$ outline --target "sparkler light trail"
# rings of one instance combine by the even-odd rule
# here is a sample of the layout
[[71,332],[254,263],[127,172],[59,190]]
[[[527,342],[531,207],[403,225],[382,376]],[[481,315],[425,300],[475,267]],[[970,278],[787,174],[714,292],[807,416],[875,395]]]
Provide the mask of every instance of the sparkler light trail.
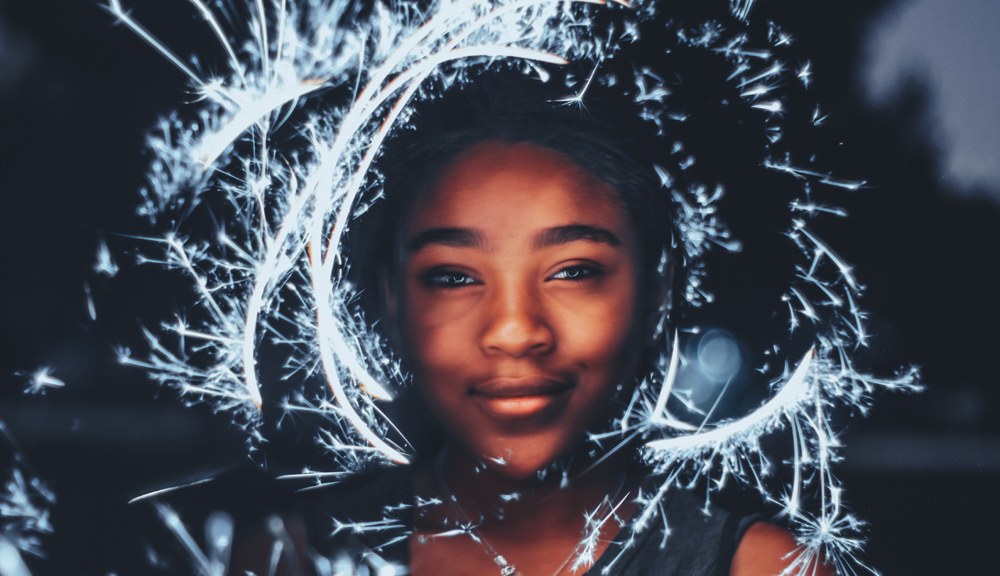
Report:
[[[643,437],[647,442],[643,455],[656,472],[659,489],[643,497],[643,512],[629,529],[637,533],[663,517],[661,504],[666,493],[708,479],[708,497],[730,478],[752,485],[787,514],[803,552],[787,573],[808,574],[820,558],[830,559],[842,573],[851,573],[859,548],[858,521],[841,507],[840,486],[830,468],[840,446],[829,412],[839,405],[866,410],[876,389],[917,390],[914,369],[886,380],[856,371],[850,353],[866,344],[865,313],[857,306],[863,290],[850,266],[808,225],[813,219],[846,217],[835,196],[818,198],[821,187],[833,194],[861,189],[865,182],[838,178],[818,168],[795,166],[785,145],[783,122],[823,123],[818,106],[810,105],[804,118],[792,103],[810,88],[814,72],[809,64],[793,70],[792,37],[772,24],[762,39],[746,28],[753,0],[731,0],[726,23],[714,20],[691,26],[655,18],[669,7],[642,0],[616,6],[558,0],[457,0],[434,2],[423,8],[407,3],[373,3],[369,11],[338,0],[247,0],[244,25],[208,0],[189,1],[223,51],[227,70],[212,78],[184,60],[135,20],[119,0],[106,6],[115,18],[168,60],[188,79],[199,100],[193,113],[173,114],[160,121],[147,141],[153,158],[138,213],[165,231],[148,239],[161,253],[140,259],[179,271],[190,279],[199,309],[145,334],[151,353],[144,360],[121,348],[120,361],[147,370],[154,379],[231,417],[258,440],[264,399],[258,361],[264,346],[290,349],[285,387],[317,375],[327,383],[324,394],[290,391],[284,410],[317,413],[330,425],[317,433],[337,464],[330,479],[375,462],[407,463],[412,455],[390,438],[393,427],[373,401],[391,399],[406,379],[391,351],[354,304],[360,288],[348,281],[351,256],[345,232],[383,191],[374,165],[384,143],[407,126],[419,103],[472,82],[492,68],[510,67],[566,87],[564,103],[585,106],[591,86],[617,87],[634,101],[638,116],[653,123],[665,139],[670,123],[696,123],[700,119],[675,105],[672,71],[638,65],[612,66],[626,46],[641,41],[640,27],[651,21],[676,40],[670,50],[713,57],[727,69],[723,77],[736,106],[764,122],[765,168],[791,176],[801,193],[790,205],[788,237],[801,250],[799,273],[785,295],[792,330],[808,319],[815,334],[811,350],[772,378],[773,396],[749,415],[726,422],[700,411],[674,385],[682,358],[679,334],[696,332],[697,324],[674,319],[674,336],[659,373],[641,383],[613,434],[593,435],[594,439]],[[698,160],[679,142],[654,168],[675,206],[673,253],[684,269],[683,304],[692,313],[715,298],[704,286],[710,252],[738,252],[742,247],[718,214],[728,191],[694,180]],[[777,465],[761,453],[760,438],[779,429],[788,431],[795,451],[791,482],[775,489],[765,479]],[[221,224],[208,235],[188,222],[193,212],[210,208]],[[593,517],[580,548],[583,566],[607,517]],[[340,106],[318,96],[329,89],[348,94]],[[113,276],[114,262],[102,252],[98,270]],[[365,531],[387,526],[339,523],[339,529]],[[195,554],[200,573],[214,573],[207,556]],[[180,526],[172,510],[160,508],[161,517],[172,527]],[[586,74],[559,73],[563,64],[580,66]],[[815,510],[806,510],[805,490],[815,492]]]
[[52,533],[53,527],[49,519],[51,507],[57,502],[54,494],[47,484],[33,474],[5,424],[0,421],[0,445],[9,456],[9,462],[0,461],[0,482],[4,482],[0,488],[0,572],[14,576],[28,576],[29,572],[23,561],[24,557],[44,557],[41,537]]

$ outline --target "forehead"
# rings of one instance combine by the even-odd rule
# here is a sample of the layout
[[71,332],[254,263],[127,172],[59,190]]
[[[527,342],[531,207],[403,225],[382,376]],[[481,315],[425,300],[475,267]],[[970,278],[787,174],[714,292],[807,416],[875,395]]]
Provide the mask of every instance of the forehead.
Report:
[[560,226],[572,223],[601,226],[622,233],[629,228],[627,216],[613,187],[557,151],[536,144],[487,141],[475,145],[460,154],[444,167],[428,188],[417,200],[410,213],[408,234],[431,228],[476,228],[486,233],[509,234],[521,229]]

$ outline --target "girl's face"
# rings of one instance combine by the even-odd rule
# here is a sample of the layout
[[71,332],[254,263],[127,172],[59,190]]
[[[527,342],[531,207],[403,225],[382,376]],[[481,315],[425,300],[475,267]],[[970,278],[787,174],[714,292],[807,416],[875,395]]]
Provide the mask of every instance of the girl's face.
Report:
[[441,423],[462,449],[511,479],[526,479],[578,446],[587,429],[604,422],[619,384],[629,385],[642,339],[638,335],[638,245],[629,219],[610,186],[551,149],[527,143],[484,142],[471,147],[451,162],[413,206],[405,231],[401,309],[402,330],[416,385]]

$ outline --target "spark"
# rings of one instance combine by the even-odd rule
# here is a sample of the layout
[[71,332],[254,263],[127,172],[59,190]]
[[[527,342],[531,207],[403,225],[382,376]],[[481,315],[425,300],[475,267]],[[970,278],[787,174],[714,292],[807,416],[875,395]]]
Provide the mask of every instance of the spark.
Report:
[[[233,520],[226,512],[213,512],[206,521],[206,551],[202,549],[183,522],[179,514],[169,505],[152,499],[153,506],[161,520],[187,554],[197,576],[223,576],[228,572],[229,554],[233,538]],[[269,531],[276,536],[273,548],[280,556],[283,542],[289,539],[281,527],[275,531],[272,518],[268,525]]]
[[776,86],[761,84],[755,84],[744,91],[739,95],[745,98],[750,98],[754,99],[767,94],[774,90]]
[[[777,163],[767,159],[764,164],[765,167],[775,170],[792,174],[798,177],[804,177],[809,176],[818,177],[818,182],[833,186],[852,190],[856,190],[865,186],[866,182],[862,181],[844,180],[835,178],[828,174],[824,174],[806,169],[794,167],[788,163]],[[814,122],[819,109],[817,108],[814,114]],[[823,119],[827,118],[824,115]]]
[[[306,394],[301,387],[283,393],[282,414],[309,413],[323,420],[316,438],[334,460],[333,469],[285,476],[315,480],[314,489],[375,464],[410,462],[409,443],[388,440],[395,429],[375,403],[394,398],[406,379],[392,352],[355,305],[360,288],[349,283],[350,255],[343,245],[348,228],[381,194],[373,168],[383,145],[407,127],[420,103],[475,80],[478,73],[508,63],[553,84],[562,81],[572,96],[559,101],[585,106],[596,86],[620,88],[634,103],[637,115],[666,136],[665,120],[694,123],[700,119],[668,105],[676,96],[670,73],[640,63],[612,66],[630,42],[639,42],[641,24],[657,10],[651,2],[613,11],[621,26],[597,28],[599,3],[546,0],[454,0],[417,8],[409,4],[380,4],[364,18],[345,12],[347,3],[318,0],[246,1],[250,19],[242,37],[230,41],[220,22],[221,5],[198,0],[188,2],[223,49],[229,73],[205,80],[127,13],[118,0],[108,0],[108,12],[185,75],[198,99],[193,119],[174,113],[160,120],[147,141],[153,158],[138,213],[166,232],[144,239],[161,252],[139,260],[177,271],[189,280],[194,307],[173,322],[142,330],[150,352],[140,359],[121,346],[119,362],[146,370],[154,380],[231,417],[253,442],[260,442],[265,383],[258,366],[262,346],[279,346],[290,353],[282,383],[315,377],[326,382],[323,392]],[[674,384],[685,362],[683,341],[702,331],[695,323],[663,315],[656,333],[671,332],[659,366],[637,387],[614,431],[588,434],[614,452],[636,437],[644,438],[643,458],[655,470],[654,491],[645,497],[627,542],[659,517],[669,535],[661,501],[667,493],[709,478],[707,497],[733,480],[754,485],[789,517],[802,550],[794,566],[803,575],[815,559],[828,556],[840,568],[857,562],[859,522],[841,511],[839,486],[829,467],[840,444],[827,413],[838,404],[866,410],[876,389],[917,391],[915,369],[884,379],[857,372],[849,352],[867,342],[860,286],[850,265],[805,224],[821,217],[846,217],[846,212],[813,197],[814,186],[835,194],[867,185],[796,165],[777,150],[792,137],[784,122],[796,120],[818,128],[826,119],[817,105],[801,119],[789,85],[811,87],[812,64],[790,69],[792,37],[770,22],[765,43],[744,31],[754,0],[730,0],[730,20],[676,28],[677,50],[699,51],[723,61],[730,100],[767,114],[765,168],[790,176],[803,193],[784,206],[792,223],[786,235],[801,251],[795,282],[784,294],[792,330],[808,317],[816,330],[810,349],[790,371],[776,343],[768,365],[785,372],[771,381],[773,395],[745,417],[718,421],[721,393],[706,412]],[[695,178],[703,164],[680,141],[653,167],[675,210],[669,258],[684,265],[678,305],[692,312],[716,299],[706,284],[708,256],[740,252],[743,246],[724,221],[726,189]],[[227,532],[225,518],[218,519],[214,552],[201,552],[173,510],[156,502],[157,512],[189,553],[198,574],[217,574]],[[761,454],[760,437],[787,429],[795,450],[790,482],[777,489],[765,483],[778,466]],[[407,528],[396,506],[374,523],[335,519],[334,532],[379,533]],[[592,563],[594,537],[621,502],[606,516],[591,515],[573,567]],[[207,238],[188,220],[196,210],[207,210],[219,224]],[[102,239],[95,271],[110,277],[118,270]],[[31,386],[40,389],[63,385],[49,373],[34,373]],[[323,102],[320,93],[343,89],[348,97],[342,106]],[[432,537],[471,535],[471,527],[457,525]],[[286,122],[296,136],[288,146],[274,132]],[[570,63],[590,72],[573,76],[552,69]],[[806,489],[819,494],[814,508]],[[89,311],[96,317],[87,284]]]
[[0,534],[0,572],[6,576],[30,576],[30,572],[25,564],[17,547]]
[[49,367],[43,367],[31,373],[17,373],[20,375],[28,378],[28,386],[25,390],[26,393],[35,394],[43,393],[52,388],[61,388],[65,386],[65,382],[53,376],[53,369]]
[[99,244],[97,255],[97,261],[94,266],[95,273],[102,274],[109,278],[113,277],[117,274],[119,269],[117,265],[113,260],[109,250],[105,241],[102,239]]
[[346,530],[356,534],[361,534],[369,532],[380,532],[389,530],[406,528],[406,524],[400,520],[395,518],[385,518],[377,521],[359,522],[343,522],[334,518],[334,528],[332,536],[342,531]]
[[498,457],[488,457],[489,460],[493,462],[499,466],[505,466],[507,462],[506,458],[502,456]]
[[818,317],[810,302],[802,294],[799,290],[791,286],[791,290],[797,298],[802,306],[801,312],[807,317],[814,322],[818,321]]
[[811,62],[807,62],[797,71],[797,76],[800,80],[805,88],[808,89],[810,86],[812,77]]
[[800,225],[795,228],[809,239],[815,246],[817,258],[821,255],[825,255],[832,260],[851,289],[855,291],[859,291],[859,286],[853,274],[852,268],[841,258],[834,252],[832,248],[819,238],[812,233],[802,225]]
[[582,105],[583,99],[593,80],[598,70],[599,64],[598,64],[593,67],[586,81],[575,96],[556,101],[563,102],[569,104],[573,103],[575,104]]
[[[675,331],[669,364],[663,383],[661,384],[656,404],[652,411],[651,421],[655,424],[661,426],[666,426],[682,430],[694,430],[693,426],[677,419],[669,414],[666,407],[667,402],[670,398],[677,375],[679,362],[679,340],[678,335]],[[622,419],[623,433],[628,419],[628,412]]]
[[750,12],[756,0],[730,0],[731,9],[737,18],[744,21],[748,18]]
[[154,498],[174,491],[193,486],[209,482],[214,478],[206,478],[182,484],[176,486],[172,486],[160,489],[137,496],[129,500],[128,503],[131,504],[144,500]]
[[247,82],[243,72],[241,64],[231,44],[227,39],[218,21],[215,16],[207,6],[200,0],[190,0],[191,2],[200,13],[215,34],[228,55],[230,67],[240,78],[242,84],[246,85]]
[[755,104],[750,107],[754,108],[759,109],[775,114],[780,113],[783,109],[783,105],[781,101],[775,100],[764,102],[759,104]]
[[661,181],[661,186],[668,189],[671,188],[673,181],[673,177],[662,166],[658,165],[654,165],[654,168],[659,177]]
[[35,476],[5,424],[0,420],[0,436],[10,447],[12,456],[2,469],[9,475],[0,489],[0,569],[5,574],[21,574],[24,556],[44,557],[41,537],[53,533],[53,526],[50,520],[50,509],[56,502],[55,495],[45,482]]
[[196,86],[204,86],[203,81],[191,70],[177,56],[158,40],[141,25],[133,19],[130,16],[122,7],[119,0],[109,0],[109,4],[106,8],[121,22],[127,26],[142,39],[159,52],[179,70],[189,77],[194,82]]
[[647,68],[643,68],[640,73],[636,73],[637,79],[636,84],[639,90],[634,98],[636,102],[640,102],[653,101],[662,104],[666,96],[670,95],[671,91],[663,85],[663,79]]
[[829,116],[821,114],[819,106],[817,106],[814,110],[812,118],[812,124],[815,126],[822,126],[825,122],[828,117]]
[[628,493],[615,504],[609,501],[609,497],[605,497],[604,501],[593,511],[585,514],[585,523],[583,531],[584,535],[574,554],[571,566],[571,571],[576,572],[582,568],[592,566],[596,560],[596,551],[600,543],[600,538],[603,529],[609,520],[617,519],[617,511],[628,498]]
[[826,213],[842,217],[847,217],[848,215],[847,211],[843,209],[834,207],[830,207],[810,202],[805,202],[795,199],[790,204],[792,210],[805,212],[809,214],[814,214],[819,212]]
[[88,315],[92,321],[96,321],[97,315],[92,293],[91,288],[89,282],[85,281],[83,285],[86,300]]
[[738,87],[742,88],[748,85],[761,80],[771,78],[780,75],[784,70],[784,65],[781,63],[775,63],[768,68],[754,76],[750,77],[751,78],[741,80],[737,85]]
[[331,477],[336,478],[345,476],[345,472],[329,472],[313,471],[306,468],[303,472],[295,474],[286,474],[277,476],[277,479],[301,479],[303,478],[320,480]]
[[[810,350],[798,365],[792,376],[776,395],[750,416],[720,427],[704,432],[651,442],[646,445],[650,448],[659,451],[703,451],[709,448],[714,449],[716,443],[729,441],[752,430],[774,428],[784,410],[796,406],[805,389],[806,377],[815,351]],[[758,433],[753,436],[762,435]]]

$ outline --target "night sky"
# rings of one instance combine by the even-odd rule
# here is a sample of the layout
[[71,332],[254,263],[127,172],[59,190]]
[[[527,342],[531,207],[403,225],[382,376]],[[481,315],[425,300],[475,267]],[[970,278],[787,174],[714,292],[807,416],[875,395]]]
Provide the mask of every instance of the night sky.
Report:
[[[867,289],[864,302],[873,339],[862,360],[881,373],[912,364],[921,367],[926,391],[915,396],[881,394],[868,419],[844,418],[845,457],[839,468],[847,504],[869,523],[868,559],[887,576],[983,571],[995,563],[995,531],[985,524],[1000,513],[1000,395],[997,373],[1000,309],[996,292],[1000,218],[1000,4],[993,0],[845,0],[835,3],[812,0],[760,0],[750,18],[777,21],[794,37],[797,54],[811,61],[827,121],[823,134],[831,165],[870,184],[843,199],[852,217],[827,238],[851,264]],[[115,361],[115,346],[142,347],[141,325],[154,325],[190,302],[190,288],[178,275],[133,262],[148,228],[135,212],[149,157],[143,150],[145,135],[158,117],[195,99],[181,74],[89,0],[1,0],[0,5],[0,243],[3,297],[0,301],[0,414],[38,475],[50,483],[60,500],[51,513],[56,532],[42,541],[50,560],[29,562],[35,574],[141,574],[142,538],[130,527],[152,518],[146,504],[125,505],[135,494],[247,463],[242,435],[203,406],[187,408],[171,392],[157,389],[139,370],[121,368]],[[134,0],[134,14],[183,55],[198,50],[211,40],[187,1]],[[40,396],[23,394],[29,373],[46,366],[67,386]],[[121,271],[110,279],[93,270],[100,242],[107,243]],[[88,317],[84,285],[92,292],[98,320]]]

